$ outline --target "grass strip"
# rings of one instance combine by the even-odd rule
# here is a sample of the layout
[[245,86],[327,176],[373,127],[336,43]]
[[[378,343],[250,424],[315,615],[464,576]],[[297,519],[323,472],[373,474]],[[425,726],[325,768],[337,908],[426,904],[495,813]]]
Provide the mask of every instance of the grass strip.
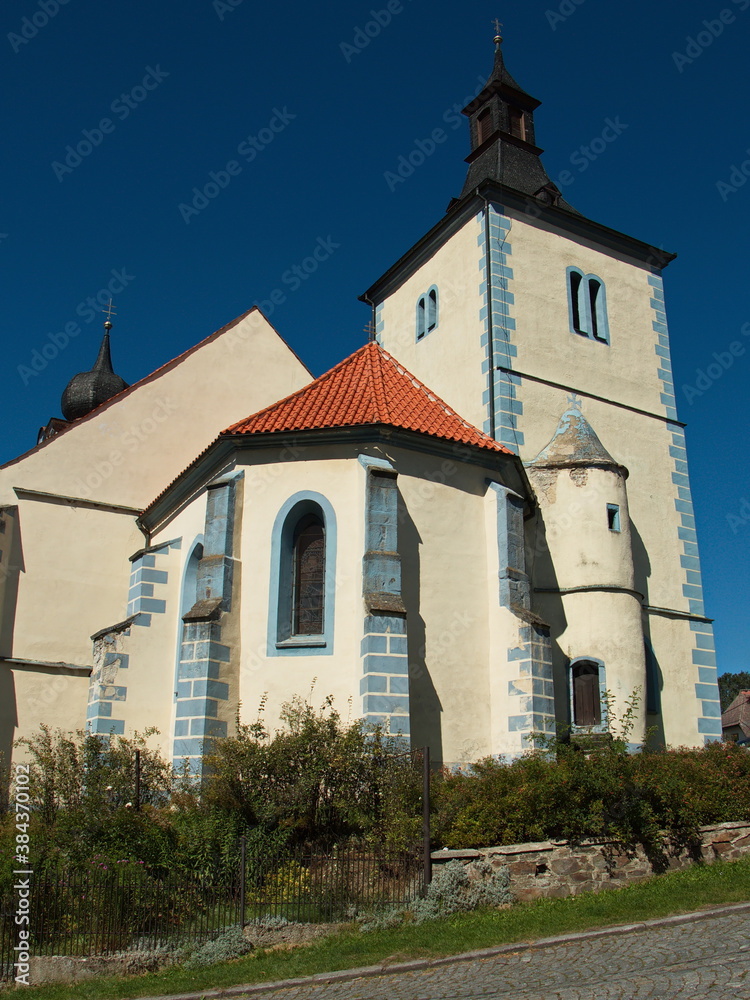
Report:
[[383,963],[448,956],[468,951],[617,924],[638,922],[722,904],[750,901],[750,857],[735,862],[693,867],[684,871],[670,873],[619,889],[554,900],[540,900],[503,910],[486,910],[461,914],[428,923],[362,933],[357,927],[291,951],[257,951],[244,958],[193,971],[175,967],[159,973],[124,978],[109,977],[67,985],[19,987],[27,1000],[121,1000],[268,982]]

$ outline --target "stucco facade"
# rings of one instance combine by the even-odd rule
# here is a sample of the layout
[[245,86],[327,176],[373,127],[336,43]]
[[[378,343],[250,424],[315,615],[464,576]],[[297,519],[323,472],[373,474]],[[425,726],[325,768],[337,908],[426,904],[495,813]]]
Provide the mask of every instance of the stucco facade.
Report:
[[631,740],[694,746],[721,736],[712,625],[704,609],[683,428],[675,408],[662,274],[672,255],[584,218],[567,205],[542,168],[533,128],[535,101],[508,75],[499,47],[493,75],[468,108],[472,146],[467,184],[444,218],[362,296],[373,311],[375,340],[316,381],[256,309],[153,374],[69,422],[57,421],[39,446],[0,470],[0,752],[43,722],[107,735],[157,727],[163,752],[199,771],[205,748],[254,716],[262,700],[271,726],[292,695],[332,696],[343,715],[381,725],[448,764],[516,754],[558,726],[605,734],[636,691],[640,700]]

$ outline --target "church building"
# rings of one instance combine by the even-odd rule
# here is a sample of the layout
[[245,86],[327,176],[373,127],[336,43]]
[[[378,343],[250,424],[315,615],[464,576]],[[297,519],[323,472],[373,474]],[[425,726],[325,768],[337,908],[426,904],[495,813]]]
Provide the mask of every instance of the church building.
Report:
[[[674,255],[584,217],[567,203],[543,167],[533,119],[539,103],[509,75],[498,35],[493,70],[484,88],[464,110],[471,138],[466,183],[435,226],[360,297],[372,310],[373,339],[316,380],[256,307],[131,387],[112,370],[109,319],[96,363],[65,387],[60,417],[41,430],[37,447],[0,468],[0,751],[9,759],[14,741],[43,724],[107,735],[157,728],[163,753],[198,772],[211,742],[254,720],[262,698],[270,725],[292,695],[332,696],[343,716],[382,726],[450,766],[490,755],[511,759],[559,726],[581,734],[607,734],[638,693],[633,744],[698,746],[722,736],[711,619],[705,615],[684,433],[676,408],[662,274]],[[211,407],[194,407],[199,392]]]

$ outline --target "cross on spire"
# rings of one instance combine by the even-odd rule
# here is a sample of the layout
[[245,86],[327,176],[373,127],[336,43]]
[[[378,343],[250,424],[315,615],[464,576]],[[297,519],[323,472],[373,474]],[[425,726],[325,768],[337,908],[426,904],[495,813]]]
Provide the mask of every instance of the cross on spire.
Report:
[[113,306],[111,297],[107,306],[100,311],[107,314],[107,321],[111,326],[111,319],[113,315],[116,315],[116,311]]
[[581,409],[582,400],[580,398],[576,393],[572,393],[572,394],[568,396],[568,401],[571,407],[572,408],[580,411]]
[[501,44],[503,40],[502,35],[502,31],[503,23],[499,21],[496,17],[493,22],[495,29],[495,36],[494,40],[497,46]]

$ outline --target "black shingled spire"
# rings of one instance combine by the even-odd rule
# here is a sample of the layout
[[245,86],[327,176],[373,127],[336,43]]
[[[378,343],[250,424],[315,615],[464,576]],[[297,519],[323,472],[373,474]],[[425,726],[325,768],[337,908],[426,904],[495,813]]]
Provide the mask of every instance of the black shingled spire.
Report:
[[539,200],[543,204],[551,205],[576,212],[562,197],[559,190],[549,178],[540,159],[543,150],[535,144],[534,112],[542,102],[533,97],[518,84],[506,68],[502,48],[502,38],[498,35],[495,39],[496,47],[493,70],[484,88],[462,112],[470,119],[471,152],[466,159],[469,168],[461,197],[478,188],[484,181],[492,181]]
[[113,396],[127,388],[128,384],[113,371],[111,358],[109,331],[113,325],[108,319],[104,324],[105,331],[96,362],[90,371],[77,374],[71,379],[62,396],[61,407],[66,420],[71,421],[81,418]]

